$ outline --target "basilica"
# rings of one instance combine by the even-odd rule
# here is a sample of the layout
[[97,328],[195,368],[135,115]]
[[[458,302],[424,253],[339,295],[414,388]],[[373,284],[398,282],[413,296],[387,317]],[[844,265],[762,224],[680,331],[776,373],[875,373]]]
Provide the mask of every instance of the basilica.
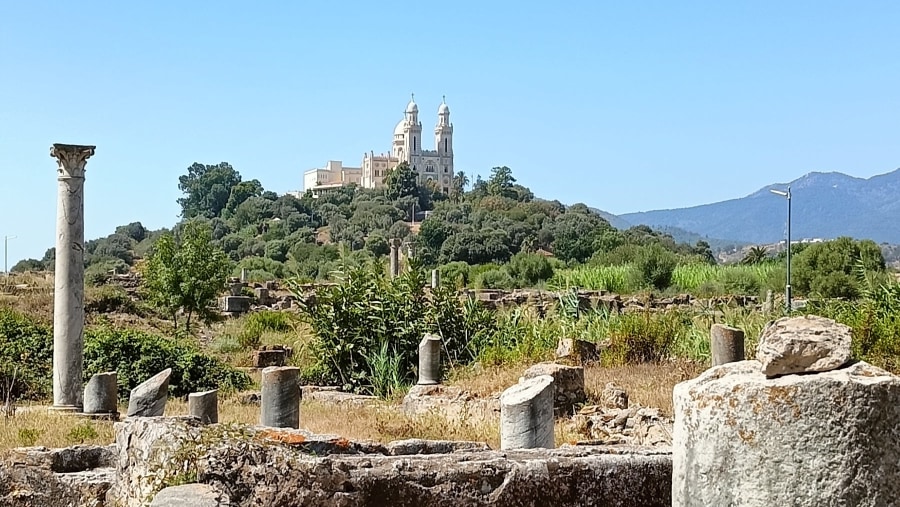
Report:
[[402,162],[408,163],[418,174],[419,183],[423,185],[430,181],[444,192],[448,194],[454,173],[453,154],[453,127],[450,121],[450,111],[444,100],[438,108],[437,121],[434,131],[434,150],[425,150],[422,145],[422,124],[419,120],[419,110],[413,96],[407,105],[403,117],[394,129],[390,152],[378,154],[373,151],[364,154],[361,167],[344,167],[340,161],[329,161],[324,168],[312,169],[304,173],[304,191],[311,190],[315,196],[332,189],[354,183],[366,188],[379,188],[388,171]]

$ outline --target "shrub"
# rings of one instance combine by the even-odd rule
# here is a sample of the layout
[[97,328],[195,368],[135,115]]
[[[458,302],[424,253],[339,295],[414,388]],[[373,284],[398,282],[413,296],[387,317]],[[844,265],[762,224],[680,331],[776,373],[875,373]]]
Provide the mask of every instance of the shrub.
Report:
[[514,287],[515,283],[513,279],[505,269],[492,269],[481,273],[474,279],[474,287],[477,289],[509,289]]
[[548,259],[542,255],[533,253],[520,252],[512,257],[506,268],[509,274],[515,281],[517,286],[533,286],[539,282],[550,279],[553,275],[553,269]]
[[635,259],[635,264],[640,273],[645,284],[662,291],[670,285],[673,273],[677,264],[677,255],[657,244],[654,244],[640,249]]
[[257,348],[261,343],[261,337],[266,332],[287,332],[293,330],[290,314],[274,311],[261,311],[252,313],[245,318],[243,327],[237,338],[239,343],[242,348],[247,349]]
[[646,311],[626,313],[615,319],[610,320],[609,331],[610,346],[603,354],[604,362],[614,365],[642,363],[649,362],[658,362],[669,357],[673,345],[677,340],[679,333],[683,332],[688,324],[678,312],[657,313]]
[[[52,332],[50,327],[38,323],[26,315],[0,307],[0,388],[5,391],[8,385],[12,383],[11,398],[41,399],[49,395],[52,388]],[[11,383],[14,376],[15,382]]]
[[152,376],[167,368],[172,368],[169,391],[172,396],[181,396],[194,392],[212,389],[237,390],[243,389],[251,385],[249,376],[210,356],[202,354],[194,344],[170,339],[131,329],[113,329],[105,326],[88,330],[85,335],[84,364],[85,382],[95,373],[107,371],[117,371],[120,392],[127,392]]
[[142,312],[124,289],[118,286],[107,285],[98,288],[88,293],[87,301],[84,308],[86,313],[108,313],[112,312],[127,313],[137,315],[142,315]]
[[462,288],[468,284],[469,278],[469,265],[464,262],[458,261],[443,265],[439,268],[442,285],[453,286],[451,287]]
[[[393,280],[386,277],[381,266],[373,263],[357,266],[345,266],[337,273],[335,285],[318,287],[314,299],[298,298],[302,318],[311,325],[316,337],[311,347],[318,363],[306,372],[314,382],[342,385],[346,390],[384,394],[398,383],[388,379],[402,379],[404,384],[414,380],[418,344],[426,332],[439,333],[443,337],[445,349],[451,359],[472,358],[468,340],[475,334],[467,325],[460,301],[450,289],[439,289],[427,298],[424,289],[426,278],[424,269],[413,259],[409,268]],[[296,292],[301,291],[295,280],[289,280],[288,285]]]

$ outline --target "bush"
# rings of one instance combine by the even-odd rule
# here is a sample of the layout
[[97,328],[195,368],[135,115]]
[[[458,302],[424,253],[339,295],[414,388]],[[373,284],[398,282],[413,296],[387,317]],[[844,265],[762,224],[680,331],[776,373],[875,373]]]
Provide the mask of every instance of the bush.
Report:
[[103,258],[102,260],[98,259],[85,269],[84,278],[87,283],[94,286],[99,286],[105,284],[110,278],[112,273],[126,273],[130,267],[121,259],[107,258]]
[[477,289],[510,289],[515,286],[515,282],[513,279],[505,269],[492,269],[481,273],[474,279],[474,287]]
[[609,333],[610,347],[602,353],[604,362],[612,365],[631,364],[651,362],[658,362],[668,358],[679,334],[685,331],[689,322],[684,320],[678,312],[655,313],[647,311],[626,313],[615,319],[610,321]]
[[168,368],[172,368],[169,391],[172,396],[183,396],[190,393],[212,389],[239,390],[247,388],[251,382],[249,376],[212,357],[202,354],[194,344],[178,341],[131,329],[114,329],[103,326],[85,332],[84,365],[84,380],[88,381],[93,374],[106,371],[117,371],[120,392],[127,392],[154,375]]
[[[415,378],[418,344],[426,332],[439,333],[443,338],[445,351],[452,360],[474,358],[468,342],[477,332],[468,327],[461,303],[452,290],[441,288],[427,298],[424,289],[426,278],[424,269],[413,259],[409,268],[393,280],[386,277],[380,265],[372,263],[360,266],[345,266],[336,275],[337,285],[318,287],[314,298],[307,300],[298,297],[302,318],[310,324],[317,338],[311,346],[318,363],[305,373],[314,382],[343,386],[347,390],[384,394],[395,391],[402,386],[391,384],[412,382]],[[294,279],[287,283],[296,292],[301,291]]]
[[253,349],[259,347],[262,335],[266,332],[287,332],[293,330],[290,314],[274,311],[262,311],[251,313],[245,318],[244,323],[238,338],[238,342],[243,349]]
[[84,308],[86,313],[98,313],[98,314],[115,312],[142,315],[143,313],[124,289],[118,286],[108,285],[97,288],[87,294],[87,301]]
[[459,288],[465,287],[469,281],[469,273],[470,267],[467,263],[458,261],[443,265],[439,267],[442,285]]
[[38,323],[26,315],[0,307],[0,389],[3,395],[7,394],[5,390],[15,376],[15,381],[12,385],[11,398],[15,399],[22,398],[35,399],[46,398],[52,391],[52,332],[50,327]]
[[548,259],[540,254],[521,252],[512,257],[506,268],[509,274],[515,281],[517,287],[531,287],[542,281],[549,280],[553,275],[553,269]]
[[677,256],[656,243],[649,246],[639,249],[635,259],[635,264],[639,271],[645,284],[659,290],[663,290],[669,286],[671,282],[673,273],[677,264]]

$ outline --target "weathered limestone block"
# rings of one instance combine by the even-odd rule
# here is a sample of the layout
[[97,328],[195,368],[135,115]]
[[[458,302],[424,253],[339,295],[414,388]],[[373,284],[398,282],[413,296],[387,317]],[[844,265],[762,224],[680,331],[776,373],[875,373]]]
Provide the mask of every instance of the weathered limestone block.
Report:
[[490,447],[487,444],[480,442],[433,440],[413,439],[409,439],[391,442],[385,445],[388,454],[395,456],[403,455],[428,454],[447,454],[457,452],[490,451]]
[[616,409],[627,409],[629,405],[629,398],[627,392],[622,388],[611,382],[610,382],[605,385],[600,394],[600,405],[605,408]]
[[100,373],[93,375],[85,387],[83,402],[84,406],[84,412],[87,414],[114,414],[118,418],[117,379],[117,373],[114,371]]
[[466,391],[454,386],[436,385],[415,385],[410,388],[402,403],[401,407],[404,413],[409,416],[420,416],[428,414],[436,414],[451,420],[496,420],[500,414],[500,403],[498,397],[478,398]]
[[554,379],[548,375],[541,375],[535,377],[524,379],[519,383],[507,389],[501,394],[500,435],[501,449],[555,448],[553,403],[554,397]]
[[12,465],[0,457],[0,504],[4,507],[106,507],[106,496],[114,479],[114,472],[112,468],[105,468],[61,474],[37,467]]
[[555,397],[554,406],[558,413],[565,414],[573,414],[575,405],[584,403],[586,399],[584,384],[584,369],[580,366],[571,366],[548,362],[536,364],[527,369],[523,375],[525,379],[533,378],[544,375],[550,375],[554,381]]
[[710,341],[712,361],[712,366],[716,366],[732,362],[743,361],[745,358],[744,345],[745,335],[743,330],[719,324],[712,324],[710,332]]
[[155,495],[150,507],[227,507],[231,505],[227,496],[211,486],[206,484],[184,484],[186,485],[172,486],[165,488]]
[[76,445],[72,447],[63,448],[27,447],[12,449],[6,457],[7,462],[18,465],[42,468],[57,473],[72,473],[101,468],[109,468],[114,466],[117,458],[117,451],[115,446]]
[[254,350],[252,353],[252,365],[256,368],[264,368],[272,366],[284,366],[287,358],[287,351],[283,349],[265,350]]
[[559,340],[558,346],[556,352],[557,358],[564,359],[578,364],[585,365],[599,360],[599,355],[595,344],[587,341],[569,338],[564,338]]
[[240,313],[249,312],[251,300],[248,296],[235,296],[223,296],[220,300],[220,307],[223,312],[232,313]]
[[762,371],[768,376],[772,376],[796,373],[828,371],[842,366],[850,360],[851,348],[851,329],[847,326],[823,317],[812,315],[797,317],[784,317],[768,324],[761,334],[756,358],[762,365]]
[[132,419],[115,425],[120,454],[117,483],[109,498],[120,507],[145,507],[166,481],[185,468],[184,459],[197,483],[208,484],[227,495],[234,507],[265,506],[367,507],[372,506],[415,507],[523,506],[585,507],[669,507],[671,500],[671,457],[667,450],[590,447],[570,447],[561,449],[506,451],[458,450],[445,454],[388,455],[386,450],[343,441],[346,455],[340,446],[307,450],[294,430],[278,432],[269,428],[200,426],[194,421],[170,418]]
[[105,497],[114,479],[113,465],[117,456],[117,450],[112,446],[75,446],[70,448],[52,449],[41,447],[17,448],[0,455],[0,505],[15,507],[33,506],[50,507],[99,507],[105,505]]
[[198,418],[203,424],[213,424],[218,422],[218,401],[217,390],[211,390],[202,392],[192,393],[188,394],[188,409],[190,415]]
[[839,369],[810,375],[790,375],[767,379],[758,361],[741,361],[711,368],[695,379],[680,383],[674,389],[675,422],[673,433],[673,507],[731,506],[741,507],[853,505],[859,507],[895,507],[900,494],[900,443],[897,422],[900,418],[900,378],[862,361]]
[[167,368],[131,390],[127,415],[129,417],[156,417],[164,415],[168,392],[169,381],[172,373],[171,368]]

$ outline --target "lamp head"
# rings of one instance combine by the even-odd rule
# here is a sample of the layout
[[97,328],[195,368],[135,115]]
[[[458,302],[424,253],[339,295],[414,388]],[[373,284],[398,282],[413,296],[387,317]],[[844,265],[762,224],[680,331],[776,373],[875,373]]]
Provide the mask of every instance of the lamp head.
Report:
[[772,189],[770,189],[770,192],[777,195],[784,197],[786,197],[789,195],[788,192]]

